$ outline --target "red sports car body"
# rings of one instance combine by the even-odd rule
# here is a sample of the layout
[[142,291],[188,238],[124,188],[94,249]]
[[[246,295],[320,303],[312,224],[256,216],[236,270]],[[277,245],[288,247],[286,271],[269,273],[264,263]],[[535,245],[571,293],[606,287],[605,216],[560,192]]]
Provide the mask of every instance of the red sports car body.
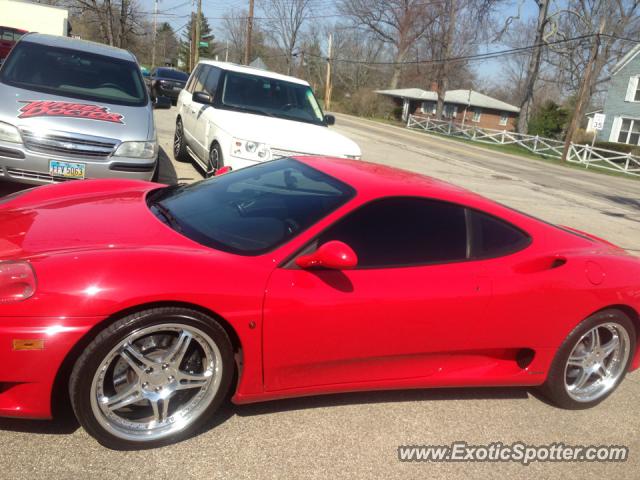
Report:
[[[531,386],[543,384],[565,339],[584,319],[609,308],[625,314],[637,329],[640,306],[640,262],[619,248],[587,234],[553,226],[446,183],[415,174],[358,161],[306,157],[276,161],[323,173],[345,186],[345,200],[308,226],[284,213],[286,233],[276,247],[244,254],[215,247],[171,225],[169,213],[151,209],[150,197],[166,187],[151,183],[119,180],[71,182],[29,190],[0,200],[0,416],[50,418],[54,391],[67,388],[69,370],[88,344],[116,320],[144,309],[173,306],[190,308],[216,319],[228,334],[236,354],[238,377],[233,402],[246,403],[287,397],[360,390],[468,386]],[[281,205],[256,206],[256,201],[234,204],[235,211],[250,211],[249,229],[272,232],[272,217],[280,215]],[[213,186],[258,167],[253,167],[198,183],[200,193]],[[323,258],[318,247],[325,242],[351,246],[334,258],[329,245]],[[288,191],[306,192],[285,168],[282,177]],[[626,370],[638,368],[638,356],[632,344]],[[351,222],[361,222],[360,233],[349,230]],[[424,259],[417,242],[433,253]],[[239,245],[251,241],[241,237],[228,244]],[[215,214],[218,204],[206,207]],[[261,208],[270,211],[265,221]],[[425,239],[412,238],[416,231]]]

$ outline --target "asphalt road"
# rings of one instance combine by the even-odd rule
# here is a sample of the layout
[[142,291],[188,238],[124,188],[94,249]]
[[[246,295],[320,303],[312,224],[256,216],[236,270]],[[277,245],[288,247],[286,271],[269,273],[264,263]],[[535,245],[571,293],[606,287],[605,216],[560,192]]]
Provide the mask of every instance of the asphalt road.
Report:
[[[640,420],[635,410],[640,392],[640,374],[633,373],[610,399],[590,411],[564,411],[549,405],[530,389],[468,389],[363,393],[290,400],[245,406],[227,406],[219,415],[216,427],[180,444],[152,451],[116,452],[101,448],[69,418],[54,422],[0,420],[0,477],[5,478],[161,478],[292,478],[536,478],[637,478],[640,465]],[[366,160],[399,166],[445,179],[542,218],[589,231],[640,252],[640,182],[559,167],[479,149],[419,133],[339,115],[336,128],[360,143]],[[527,467],[518,464],[490,463],[408,464],[397,461],[397,445],[416,444],[441,445],[461,440],[473,444],[524,442],[541,445],[559,442],[577,445],[602,444],[628,445],[631,451],[629,462],[618,464],[583,463],[579,464],[536,463]],[[173,162],[170,157],[175,109],[156,113],[162,148],[161,181],[194,181],[201,176],[191,165]],[[15,189],[5,184],[0,193]]]

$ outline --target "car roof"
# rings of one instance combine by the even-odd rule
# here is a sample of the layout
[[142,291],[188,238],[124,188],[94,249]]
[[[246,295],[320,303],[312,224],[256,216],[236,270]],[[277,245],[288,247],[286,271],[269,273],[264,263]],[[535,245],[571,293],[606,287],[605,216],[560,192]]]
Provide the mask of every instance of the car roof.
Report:
[[20,42],[27,42],[46,46],[70,49],[125,60],[136,62],[135,56],[126,50],[90,41],[61,36],[36,33],[28,33],[21,38]]
[[270,71],[252,67],[240,65],[234,63],[228,62],[209,60],[201,60],[198,64],[205,64],[215,66],[224,70],[237,72],[266,77],[299,84],[309,86],[307,81],[294,77],[285,75]]
[[498,205],[490,200],[456,185],[421,174],[366,161],[313,156],[293,157],[304,163],[340,180],[356,189],[359,194],[371,199],[386,196],[422,196],[435,198],[481,208],[491,205]]

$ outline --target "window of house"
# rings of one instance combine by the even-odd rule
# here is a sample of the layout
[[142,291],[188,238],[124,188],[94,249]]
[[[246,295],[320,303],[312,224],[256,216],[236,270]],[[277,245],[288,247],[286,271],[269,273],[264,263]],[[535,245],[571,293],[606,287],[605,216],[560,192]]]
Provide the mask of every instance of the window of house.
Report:
[[635,145],[640,145],[640,120],[634,119],[623,118],[621,124],[617,142]]
[[366,205],[340,220],[321,235],[318,241],[319,245],[331,240],[341,240],[354,249],[358,257],[358,267],[377,268],[418,265],[465,260],[467,256],[467,240],[465,208],[457,205],[427,199],[408,197],[381,199]]
[[456,118],[457,114],[457,105],[445,104],[444,106],[443,113],[443,117],[446,118]]
[[626,94],[625,101],[632,102],[640,102],[640,85],[639,76],[630,76]]
[[480,122],[481,116],[481,109],[477,108],[473,110],[473,114],[472,121],[475,122]]
[[508,122],[508,114],[504,113],[502,113],[500,118],[499,125],[502,126],[506,126]]
[[422,102],[422,113],[434,115],[436,114],[436,105],[434,102],[430,102],[424,101],[426,102]]

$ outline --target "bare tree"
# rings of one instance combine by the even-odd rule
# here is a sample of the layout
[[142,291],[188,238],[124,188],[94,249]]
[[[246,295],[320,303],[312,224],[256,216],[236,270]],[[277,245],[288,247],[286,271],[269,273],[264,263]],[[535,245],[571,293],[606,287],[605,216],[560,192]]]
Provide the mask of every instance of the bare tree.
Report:
[[392,46],[394,50],[394,60],[393,73],[389,82],[389,89],[397,88],[402,72],[402,63],[406,61],[408,53],[414,45],[427,31],[429,27],[433,22],[433,12],[429,7],[433,4],[424,0],[341,0],[337,3],[341,11],[352,19],[354,25],[363,27],[372,33],[381,41]]
[[97,24],[99,35],[98,39],[104,43],[123,48],[129,48],[129,44],[132,37],[142,34],[144,18],[137,3],[131,0],[122,0],[117,3],[111,0],[70,0],[68,4],[73,13],[87,22]]
[[287,64],[287,73],[292,74],[294,53],[298,43],[302,27],[305,21],[310,14],[311,0],[265,0],[263,6],[265,13],[267,25],[273,39],[285,56]]

